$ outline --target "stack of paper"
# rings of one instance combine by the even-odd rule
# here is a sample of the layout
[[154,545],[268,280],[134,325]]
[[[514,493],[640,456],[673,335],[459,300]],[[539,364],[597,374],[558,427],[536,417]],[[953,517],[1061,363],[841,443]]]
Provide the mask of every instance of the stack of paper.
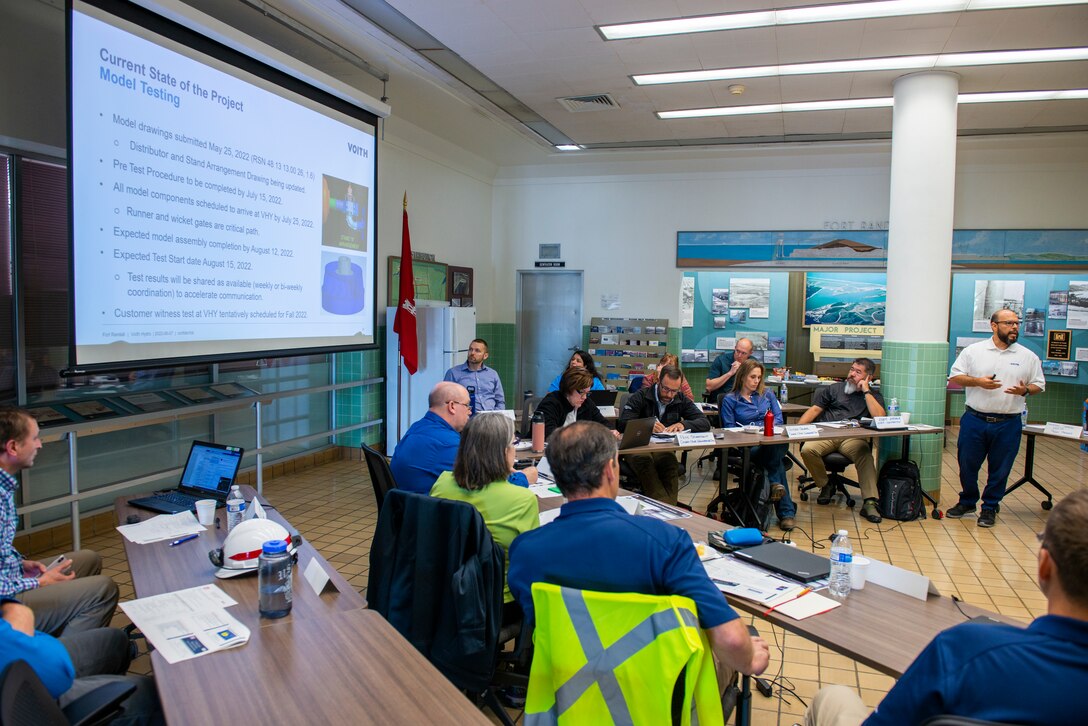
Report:
[[805,586],[797,582],[775,574],[767,570],[738,560],[729,555],[722,558],[703,562],[704,566],[711,579],[720,590],[729,594],[770,606],[776,601],[784,602],[804,590]]
[[250,630],[226,612],[224,608],[238,604],[215,585],[205,585],[198,587],[120,603],[121,608],[155,648],[169,663],[173,663],[240,646],[249,641]]
[[171,515],[163,514],[138,523],[119,526],[115,528],[129,541],[138,544],[144,544],[179,538],[186,535],[203,532],[206,528],[198,522],[191,510]]

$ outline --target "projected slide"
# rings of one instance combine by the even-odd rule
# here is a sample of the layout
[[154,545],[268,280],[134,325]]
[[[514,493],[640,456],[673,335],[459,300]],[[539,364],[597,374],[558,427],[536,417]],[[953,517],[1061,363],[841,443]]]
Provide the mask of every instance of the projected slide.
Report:
[[79,365],[373,343],[375,137],[374,127],[82,4],[72,13],[72,120],[73,248],[76,354]]

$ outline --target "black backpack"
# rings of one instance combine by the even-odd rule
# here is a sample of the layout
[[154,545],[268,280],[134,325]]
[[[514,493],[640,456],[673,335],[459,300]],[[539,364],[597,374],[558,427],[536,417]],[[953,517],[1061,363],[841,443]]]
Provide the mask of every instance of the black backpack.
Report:
[[912,521],[925,515],[919,469],[914,461],[899,459],[887,461],[881,468],[877,483],[880,512],[884,518],[900,521]]

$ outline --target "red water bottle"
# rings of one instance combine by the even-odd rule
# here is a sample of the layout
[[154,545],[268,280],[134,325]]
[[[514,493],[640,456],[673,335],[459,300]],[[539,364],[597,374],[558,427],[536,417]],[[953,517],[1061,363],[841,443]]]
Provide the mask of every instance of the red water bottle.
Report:
[[770,437],[774,435],[774,415],[771,409],[769,407],[764,417],[764,437]]

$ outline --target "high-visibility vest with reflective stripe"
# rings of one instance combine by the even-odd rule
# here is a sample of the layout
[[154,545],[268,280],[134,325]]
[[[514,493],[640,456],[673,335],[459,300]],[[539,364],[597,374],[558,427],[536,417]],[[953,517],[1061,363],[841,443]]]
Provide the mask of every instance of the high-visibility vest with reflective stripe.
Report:
[[534,650],[526,704],[525,726],[564,724],[669,724],[672,717],[672,694],[678,678],[684,673],[683,723],[707,726],[724,723],[712,651],[703,630],[699,627],[695,604],[687,597],[582,591],[536,582],[532,587],[535,616]]

